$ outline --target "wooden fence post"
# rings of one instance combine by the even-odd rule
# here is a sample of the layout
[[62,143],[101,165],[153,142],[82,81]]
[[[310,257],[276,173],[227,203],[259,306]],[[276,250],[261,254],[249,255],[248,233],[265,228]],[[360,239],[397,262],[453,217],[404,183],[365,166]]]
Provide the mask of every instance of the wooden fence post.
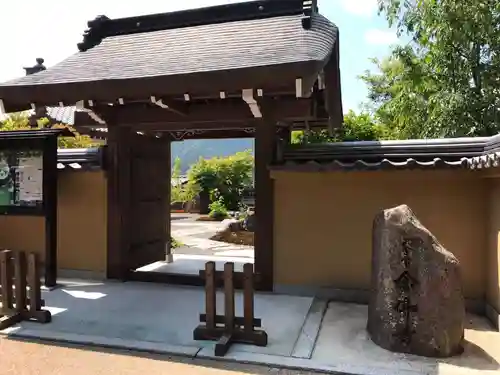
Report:
[[207,329],[215,329],[216,325],[216,285],[215,262],[207,262],[205,267],[205,276],[206,312],[206,325]]
[[27,281],[26,277],[27,273],[26,254],[23,252],[16,252],[14,255],[15,284],[15,294],[16,308],[16,312],[20,313],[25,310],[25,307],[27,303]]
[[[51,313],[46,310],[41,310],[45,303],[41,297],[41,289],[39,269],[39,260],[36,254],[30,253],[27,258],[25,252],[13,252],[9,250],[0,251],[0,330],[11,326],[25,320],[32,320],[43,323],[47,323],[51,321]],[[29,292],[29,299],[27,296]]]
[[243,270],[244,276],[244,285],[243,283],[244,291],[243,299],[244,321],[244,326],[245,332],[249,332],[253,331],[254,313],[254,289],[253,268],[253,264],[246,263],[248,264],[244,264]]
[[47,323],[51,322],[51,313],[46,310],[42,310],[41,287],[39,261],[37,253],[30,253],[28,257],[28,269],[29,301],[29,309],[25,313],[24,319],[29,320],[33,319],[41,323]]

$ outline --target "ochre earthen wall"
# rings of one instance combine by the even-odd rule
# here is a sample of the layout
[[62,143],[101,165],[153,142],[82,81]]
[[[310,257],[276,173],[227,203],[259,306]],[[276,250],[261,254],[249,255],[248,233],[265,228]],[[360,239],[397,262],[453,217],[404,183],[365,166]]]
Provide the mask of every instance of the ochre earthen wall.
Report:
[[491,313],[500,314],[500,274],[499,270],[500,266],[500,178],[488,178],[489,192],[488,198],[489,218],[489,225],[488,248],[486,264],[487,264],[487,271],[486,294],[487,301],[491,308],[493,308],[495,311]]
[[[371,244],[372,222],[376,213],[380,210],[407,203],[426,227],[434,233],[440,242],[461,260],[464,292],[467,298],[484,300],[486,289],[488,254],[490,262],[498,253],[488,253],[487,246],[489,216],[488,211],[488,180],[480,177],[479,172],[449,170],[427,171],[334,172],[319,173],[273,172],[275,183],[275,250],[274,258],[275,284],[289,286],[304,286],[362,290],[369,289],[371,270]],[[500,229],[500,201],[499,197],[498,225]]]
[[[107,218],[106,181],[104,172],[74,172],[63,172],[59,173],[58,194],[58,268],[67,270],[88,271],[99,273],[106,273],[106,252]],[[0,216],[0,249],[22,250],[39,253],[42,260],[44,259],[45,238],[44,219],[40,217],[22,216]]]

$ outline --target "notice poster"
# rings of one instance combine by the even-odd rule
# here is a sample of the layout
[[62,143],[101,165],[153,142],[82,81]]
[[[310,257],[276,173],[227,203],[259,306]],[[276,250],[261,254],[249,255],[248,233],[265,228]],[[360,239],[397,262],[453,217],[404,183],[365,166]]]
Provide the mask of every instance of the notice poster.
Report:
[[0,154],[0,206],[34,207],[43,204],[43,152],[31,150],[27,151],[22,150],[20,151],[16,150],[9,152],[4,152]]

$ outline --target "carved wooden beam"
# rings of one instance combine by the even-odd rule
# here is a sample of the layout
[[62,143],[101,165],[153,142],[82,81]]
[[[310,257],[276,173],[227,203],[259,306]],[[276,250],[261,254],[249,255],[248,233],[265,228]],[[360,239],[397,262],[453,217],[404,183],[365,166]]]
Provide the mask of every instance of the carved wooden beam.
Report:
[[[165,110],[157,106],[152,106],[140,103],[120,106],[101,105],[94,108],[94,112],[99,114],[106,118],[113,118],[113,122],[117,124],[134,126],[141,125],[158,125],[166,129],[172,125],[178,126],[180,124],[196,124],[197,127],[204,123],[229,123],[246,122],[257,119],[249,108],[249,105],[244,100],[236,98],[232,99],[228,99],[207,103],[190,103],[189,110],[186,115],[182,115]],[[272,108],[282,121],[296,121],[312,119],[313,111],[313,104],[311,99],[298,99],[291,97],[278,99],[266,98]]]

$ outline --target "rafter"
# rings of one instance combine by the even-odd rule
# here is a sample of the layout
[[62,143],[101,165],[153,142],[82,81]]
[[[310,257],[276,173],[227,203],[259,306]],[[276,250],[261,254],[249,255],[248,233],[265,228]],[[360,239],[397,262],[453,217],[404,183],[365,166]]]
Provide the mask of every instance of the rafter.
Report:
[[262,113],[259,105],[257,101],[254,96],[254,90],[252,89],[245,89],[243,90],[242,91],[242,96],[243,100],[247,103],[250,109],[250,110],[255,118],[262,118]]
[[87,108],[84,101],[79,101],[75,104],[77,109],[87,113],[92,120],[99,124],[104,125],[106,124],[106,122],[99,114],[95,112],[91,109]]
[[154,96],[150,96],[152,97],[150,99],[152,103],[161,108],[182,116],[186,116],[187,115],[187,111],[185,107],[181,109],[181,104],[175,104],[170,101],[168,101],[164,99],[158,99]]

